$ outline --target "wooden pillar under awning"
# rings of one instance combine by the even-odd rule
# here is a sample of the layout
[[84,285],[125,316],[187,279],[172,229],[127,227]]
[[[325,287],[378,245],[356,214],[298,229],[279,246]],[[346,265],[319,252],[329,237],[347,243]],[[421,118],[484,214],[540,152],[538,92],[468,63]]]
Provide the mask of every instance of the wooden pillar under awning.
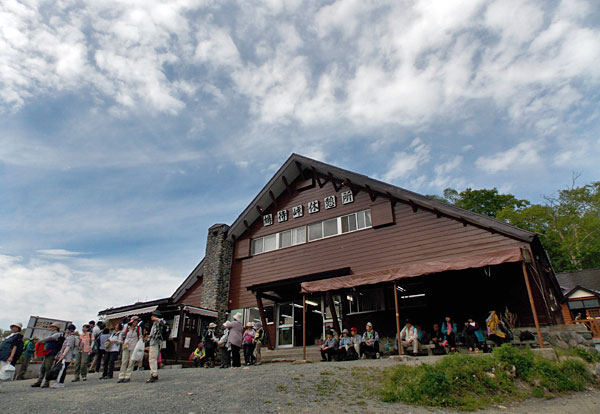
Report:
[[543,348],[543,338],[542,336],[538,318],[533,296],[529,279],[526,263],[524,261],[522,264],[523,273],[528,294],[535,325],[538,337],[539,344],[540,348]]
[[183,347],[183,336],[185,317],[185,307],[181,305],[180,309],[179,318],[179,323],[177,335],[177,341],[175,362],[177,363],[179,358],[179,353],[182,351]]
[[394,281],[393,286],[394,291],[395,307],[395,316],[397,332],[398,350],[398,355],[402,355],[402,349],[400,337],[401,328],[400,327],[399,311],[398,290],[398,286],[396,281]]
[[[332,297],[330,291],[326,291],[326,296],[331,313],[333,322],[333,327],[341,337],[341,331],[340,327],[339,322]],[[326,317],[326,315],[323,316]]]
[[268,326],[264,313],[264,308],[262,300],[260,293],[256,294],[257,305],[259,312],[260,317],[263,328],[268,335],[268,348],[270,349],[274,349],[273,340],[273,335],[271,335],[268,331]]
[[303,294],[303,360],[306,361],[306,294]]

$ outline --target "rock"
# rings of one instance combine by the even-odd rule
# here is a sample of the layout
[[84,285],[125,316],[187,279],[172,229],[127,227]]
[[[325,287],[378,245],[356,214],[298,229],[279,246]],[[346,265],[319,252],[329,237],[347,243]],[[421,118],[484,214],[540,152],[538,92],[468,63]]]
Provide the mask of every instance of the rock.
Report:
[[569,344],[561,340],[557,340],[557,342],[556,346],[563,349],[569,349]]
[[582,332],[582,337],[587,340],[588,340],[588,341],[593,339],[593,336],[588,332],[584,332],[583,334]]
[[585,361],[581,358],[577,356],[565,355],[563,356],[558,357],[559,362],[569,361],[577,361],[585,364]]
[[564,342],[568,342],[571,339],[569,334],[566,332],[560,332],[560,336]]
[[551,348],[547,347],[548,348],[538,348],[532,349],[532,352],[550,360],[557,361],[558,359],[555,351]]
[[576,347],[578,344],[578,342],[574,339],[570,339],[568,342],[570,347]]
[[494,373],[488,372],[486,372],[486,375],[491,378],[492,378],[492,379],[496,377]]
[[579,344],[583,344],[585,342],[584,338],[580,335],[576,335],[578,336],[575,338],[578,343]]
[[593,373],[597,376],[600,376],[600,363],[595,363],[592,369]]

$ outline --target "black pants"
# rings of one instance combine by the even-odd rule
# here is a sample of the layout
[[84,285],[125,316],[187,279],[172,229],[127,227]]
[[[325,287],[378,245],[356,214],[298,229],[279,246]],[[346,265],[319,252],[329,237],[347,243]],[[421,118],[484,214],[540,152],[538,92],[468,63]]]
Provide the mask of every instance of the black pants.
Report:
[[105,350],[100,350],[100,349],[96,352],[98,353],[96,362],[95,371],[96,372],[100,372],[101,361],[104,356],[105,356],[106,352]]
[[104,355],[103,373],[103,377],[113,378],[113,374],[115,362],[118,358],[119,354],[119,350],[115,352],[109,352]]
[[254,343],[245,343],[243,344],[244,354],[244,358],[246,365],[249,365],[253,363],[253,359]]
[[465,336],[465,342],[466,346],[470,348],[470,349],[474,349],[478,347],[478,343],[477,338],[475,334],[469,334],[468,332]]
[[321,349],[321,356],[323,360],[326,360],[331,361],[333,357],[333,359],[337,359],[338,354],[335,348],[329,348],[325,350]]
[[448,345],[453,348],[457,347],[456,346],[456,336],[454,332],[452,332],[448,335],[446,335],[446,340],[448,341]]
[[221,349],[221,366],[223,366],[228,367],[230,364],[230,352],[225,345]]
[[52,367],[55,356],[56,355],[49,355],[44,357],[40,370],[40,374],[37,383],[41,383],[45,378],[46,382],[49,382],[49,374],[50,370]]
[[239,367],[241,366],[240,355],[240,347],[237,346],[232,344],[231,346],[232,362],[232,367]]
[[56,381],[62,384],[63,384],[66,376],[67,374],[67,369],[70,363],[71,362],[64,362],[63,360],[64,365],[60,373],[59,372],[59,376]]
[[205,349],[206,361],[208,362],[212,362],[214,365],[215,359],[215,348],[211,347],[206,347]]
[[379,342],[375,342],[374,341],[373,346],[369,346],[364,342],[363,341],[360,345],[360,349],[361,355],[366,355],[367,357],[376,358],[376,353],[380,352],[379,351]]

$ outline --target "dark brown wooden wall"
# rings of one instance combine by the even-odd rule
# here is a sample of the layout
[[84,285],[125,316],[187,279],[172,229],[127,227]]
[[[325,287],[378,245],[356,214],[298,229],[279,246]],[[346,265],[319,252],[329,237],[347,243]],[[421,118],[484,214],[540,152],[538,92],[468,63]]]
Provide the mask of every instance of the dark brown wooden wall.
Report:
[[[265,253],[241,260],[234,260],[232,267],[229,309],[255,306],[256,298],[247,290],[248,286],[346,267],[350,267],[353,274],[388,268],[408,263],[461,254],[478,253],[511,247],[523,247],[525,243],[469,225],[465,226],[461,223],[445,217],[437,218],[435,214],[419,209],[415,213],[409,205],[398,202],[394,207],[394,224],[376,229],[371,228]],[[354,203],[342,205],[340,193],[349,189],[345,186],[336,193],[330,182],[322,188],[316,187],[292,195],[284,194],[278,201],[280,207],[267,211],[274,214],[274,225],[265,227],[257,220],[237,243],[246,238],[258,237],[318,221],[366,209],[373,203],[367,193],[362,191],[355,195]],[[337,207],[329,210],[323,208],[323,197],[336,194]],[[316,199],[320,201],[322,209],[318,213],[308,214],[307,203]],[[290,208],[300,204],[304,206],[304,217],[293,220]],[[289,220],[283,223],[277,223],[276,211],[288,208]],[[382,199],[378,197],[375,203]]]
[[203,278],[202,278],[196,282],[182,297],[177,303],[190,306],[203,307],[201,297],[202,299],[203,283]]

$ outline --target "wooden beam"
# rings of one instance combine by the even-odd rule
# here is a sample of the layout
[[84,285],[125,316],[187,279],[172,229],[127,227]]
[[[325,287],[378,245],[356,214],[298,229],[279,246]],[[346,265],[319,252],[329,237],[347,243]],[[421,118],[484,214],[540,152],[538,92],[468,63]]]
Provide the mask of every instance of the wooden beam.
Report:
[[263,211],[260,206],[257,205],[256,208],[259,214],[260,215],[262,216],[263,215]]
[[365,187],[369,195],[372,202],[374,202],[375,201],[377,197],[377,193],[373,191],[370,187],[370,186],[365,184]]
[[386,194],[392,205],[392,207],[395,207],[397,200],[390,192],[386,192]]
[[247,220],[243,220],[243,222],[247,230],[251,229],[250,228],[249,224],[248,224]]
[[302,165],[301,166],[300,162],[296,161],[295,164],[298,170],[299,170],[300,176],[304,179],[306,179]]
[[[339,321],[337,317],[337,315],[332,297],[330,291],[327,291],[326,294],[327,299],[329,308],[330,308],[331,313],[334,327],[338,334],[339,335],[341,335],[341,330],[339,325]],[[326,315],[323,316],[326,317]]]
[[278,204],[273,192],[270,190],[269,189],[269,194],[276,208],[278,208]]
[[271,295],[262,293],[260,293],[262,299],[263,298],[270,300],[274,302],[279,302],[283,299],[280,297]]
[[268,348],[270,349],[274,349],[273,339],[273,335],[271,335],[268,331],[268,326],[264,312],[264,308],[261,295],[258,292],[256,295],[257,305],[259,312],[259,313],[263,327],[263,329],[267,330],[268,334],[268,342],[269,340]]
[[344,181],[348,184],[345,184],[350,188],[353,194],[353,196],[356,196],[360,191],[360,187],[356,186],[352,183],[350,179],[346,178]]
[[398,286],[396,281],[394,281],[393,286],[394,290],[395,308],[395,315],[397,332],[398,348],[398,355],[402,355],[402,348],[400,336],[401,329],[400,326],[399,312],[398,291]]
[[316,181],[319,186],[319,188],[322,188],[324,186],[325,182],[322,182],[320,179],[319,175],[314,167],[312,167],[313,177],[314,177]]
[[410,199],[409,198],[408,203],[411,207],[414,214],[415,213],[418,211],[418,206]]
[[436,215],[436,218],[439,218],[437,219],[441,218],[442,215],[440,211],[436,209],[433,209],[433,211]]
[[303,360],[306,361],[306,294],[303,294]]
[[183,348],[183,337],[184,321],[185,315],[184,306],[180,306],[179,320],[177,343],[175,355],[175,361],[177,364],[179,357],[179,355]]
[[293,193],[292,189],[291,189],[289,184],[285,176],[282,176],[282,179],[286,187],[287,192],[290,197]]
[[529,279],[529,276],[527,270],[526,263],[522,262],[523,273],[528,294],[531,308],[533,315],[534,321],[536,328],[540,348],[544,348],[543,343],[543,338],[542,336],[538,318],[533,296]]
[[328,174],[330,181],[332,184],[334,188],[335,192],[338,192],[340,188],[340,186],[338,186],[332,173],[329,172]]

